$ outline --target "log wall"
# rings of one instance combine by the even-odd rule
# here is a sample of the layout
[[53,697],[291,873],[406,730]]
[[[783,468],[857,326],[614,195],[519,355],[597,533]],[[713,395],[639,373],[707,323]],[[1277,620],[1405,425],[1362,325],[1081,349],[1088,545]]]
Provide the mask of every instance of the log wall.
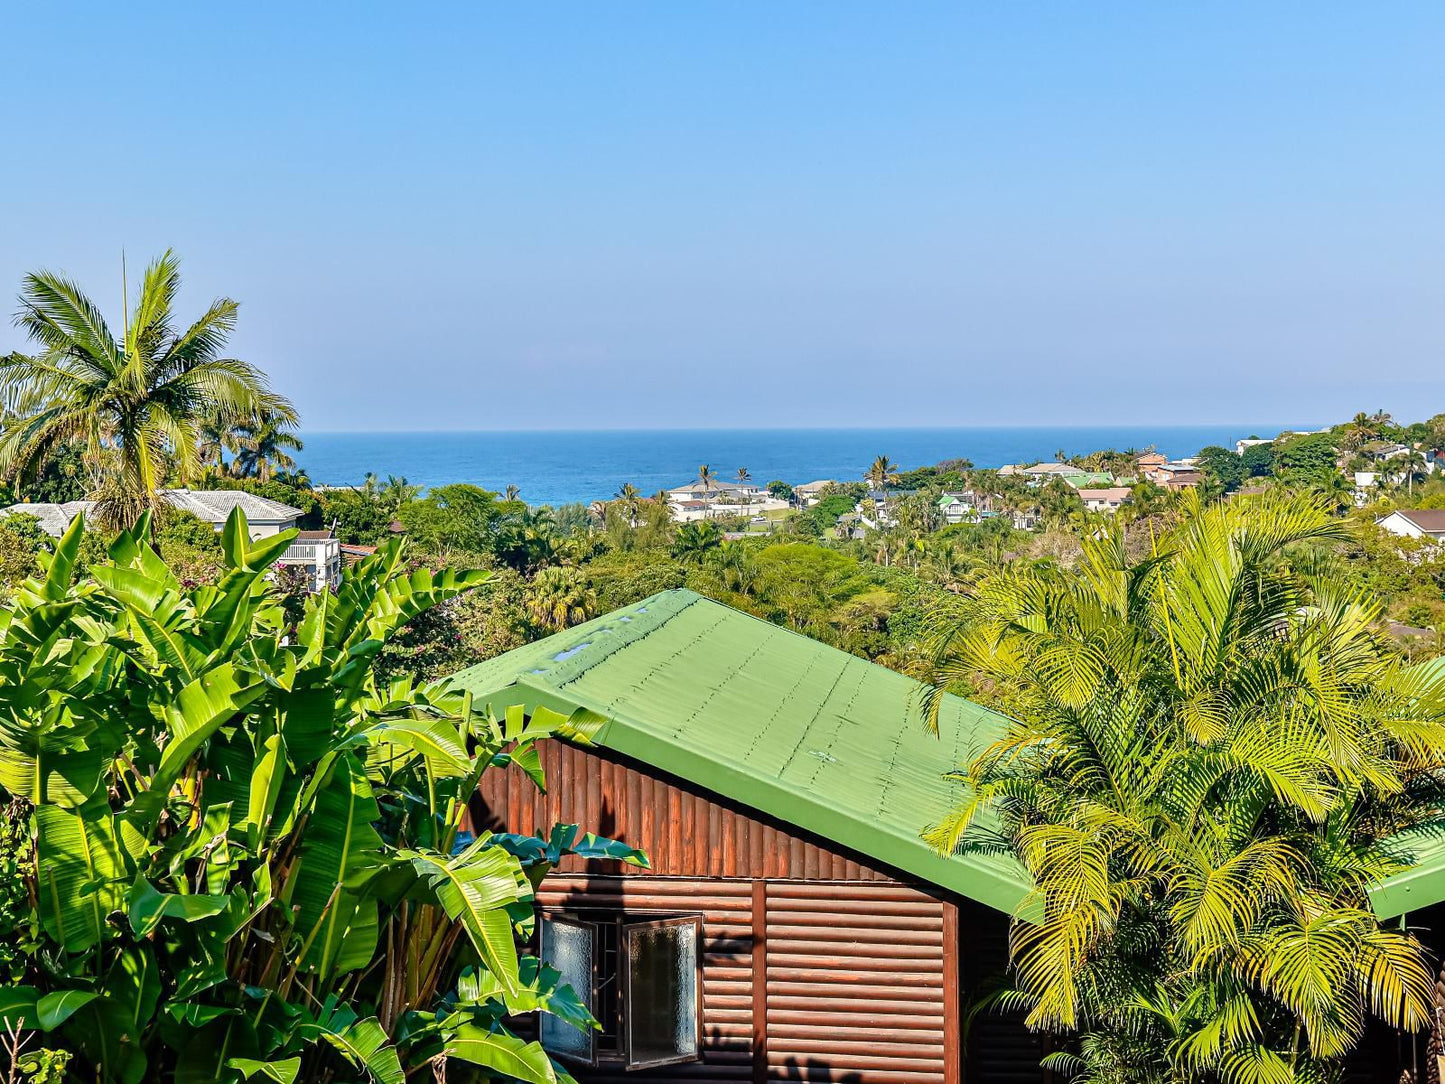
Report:
[[954,903],[870,861],[615,754],[553,742],[540,747],[549,790],[543,796],[520,771],[489,772],[471,812],[472,827],[543,834],[559,821],[626,841],[648,852],[652,869],[570,858],[544,881],[539,903],[546,909],[702,914],[704,920],[702,1058],[700,1062],[633,1072],[579,1068],[573,1074],[584,1084],[620,1084],[624,1081],[832,1082],[841,1084],[962,1084],[958,909]]

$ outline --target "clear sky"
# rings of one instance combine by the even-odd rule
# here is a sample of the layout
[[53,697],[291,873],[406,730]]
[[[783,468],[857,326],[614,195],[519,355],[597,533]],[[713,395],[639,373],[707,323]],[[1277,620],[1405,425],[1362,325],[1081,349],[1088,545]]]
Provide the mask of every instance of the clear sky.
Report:
[[[222,293],[243,301],[235,353],[267,368],[313,429],[376,429],[1325,421],[1380,406],[1412,419],[1445,409],[1445,4],[1427,3],[747,3],[420,4],[3,4],[0,13],[0,291],[13,296],[22,272],[42,266],[69,272],[116,309],[122,247],[134,265],[170,245],[185,258],[187,313]],[[22,345],[15,330],[0,324],[0,350]]]

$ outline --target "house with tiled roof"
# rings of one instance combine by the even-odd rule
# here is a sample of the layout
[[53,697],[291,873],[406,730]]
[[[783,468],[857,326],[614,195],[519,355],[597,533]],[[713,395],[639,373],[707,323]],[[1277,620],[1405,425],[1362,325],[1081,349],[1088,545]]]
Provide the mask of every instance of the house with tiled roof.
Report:
[[1086,510],[1113,514],[1132,498],[1129,487],[1114,486],[1101,488],[1083,488],[1078,491],[1080,498],[1083,500]]
[[[161,490],[159,496],[175,509],[192,515],[220,531],[233,511],[239,508],[246,518],[250,537],[255,540],[295,528],[304,511],[244,490],[197,490],[177,488]],[[339,586],[342,563],[339,541],[330,530],[322,531],[301,531],[278,563],[279,566],[300,566],[307,570],[311,590]],[[73,501],[62,503],[19,503],[0,509],[0,515],[22,514],[36,517],[42,530],[56,538],[64,534],[78,515],[91,515],[96,501]]]
[[1397,536],[1415,538],[1426,538],[1438,541],[1445,540],[1445,509],[1398,509],[1376,522],[1377,526]]

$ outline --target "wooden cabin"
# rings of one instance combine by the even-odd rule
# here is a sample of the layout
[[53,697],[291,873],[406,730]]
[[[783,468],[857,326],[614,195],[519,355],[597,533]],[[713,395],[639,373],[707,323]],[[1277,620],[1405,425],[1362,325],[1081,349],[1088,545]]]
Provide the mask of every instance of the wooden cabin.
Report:
[[954,796],[943,776],[996,734],[1001,721],[984,709],[952,696],[943,706],[939,738],[925,728],[918,684],[897,673],[683,590],[669,591],[465,671],[456,678],[482,704],[593,710],[607,718],[592,748],[553,741],[541,750],[549,791],[542,796],[522,772],[490,773],[473,818],[479,826],[533,833],[563,822],[624,840],[649,854],[651,869],[570,859],[544,881],[541,954],[566,974],[605,1027],[593,1040],[568,1027],[544,1028],[543,1043],[564,1058],[579,1081],[834,1081],[855,1084],[1040,1080],[1041,1042],[1015,1020],[991,1019],[965,1043],[964,1008],[1001,974],[1006,958],[1007,916],[1026,890],[1022,872],[1001,858],[941,859],[919,836],[947,811]]
[[[649,854],[651,869],[570,858],[542,883],[539,952],[565,975],[604,1027],[592,1036],[544,1020],[541,1038],[583,1084],[626,1081],[837,1082],[841,1084],[1032,1084],[1043,1081],[1044,1039],[1010,1016],[968,1011],[1001,980],[1007,961],[1008,919],[1027,891],[1023,869],[1002,857],[939,857],[919,836],[957,797],[945,777],[1002,732],[1002,718],[957,697],[944,698],[937,738],[927,730],[917,681],[687,591],[674,589],[466,670],[455,679],[482,705],[588,709],[606,718],[592,747],[551,741],[540,750],[549,790],[541,795],[522,772],[489,773],[472,813],[476,827],[532,833],[563,823],[626,841]],[[1423,1057],[1419,1042],[1380,1032],[1350,1065],[1350,1081],[1397,1084],[1401,1069]],[[1380,887],[1375,904],[1383,917],[1395,917],[1445,897],[1444,854],[1439,865]]]

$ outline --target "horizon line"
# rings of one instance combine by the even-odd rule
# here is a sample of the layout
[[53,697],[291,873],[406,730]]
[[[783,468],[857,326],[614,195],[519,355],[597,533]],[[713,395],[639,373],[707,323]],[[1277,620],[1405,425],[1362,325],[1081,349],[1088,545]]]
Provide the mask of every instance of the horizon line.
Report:
[[[1209,421],[1205,422],[1172,422],[1153,425],[1137,422],[981,424],[939,425],[811,425],[640,427],[613,426],[605,427],[493,428],[342,429],[297,427],[298,432],[315,436],[334,435],[467,435],[585,433],[675,433],[797,432],[801,431],[874,433],[906,431],[1067,430],[1084,431],[1135,428],[1151,430],[1171,430],[1227,427],[1265,429],[1277,426],[1277,422]],[[1308,426],[1322,428],[1318,422],[1299,422],[1281,426],[1276,432]]]

